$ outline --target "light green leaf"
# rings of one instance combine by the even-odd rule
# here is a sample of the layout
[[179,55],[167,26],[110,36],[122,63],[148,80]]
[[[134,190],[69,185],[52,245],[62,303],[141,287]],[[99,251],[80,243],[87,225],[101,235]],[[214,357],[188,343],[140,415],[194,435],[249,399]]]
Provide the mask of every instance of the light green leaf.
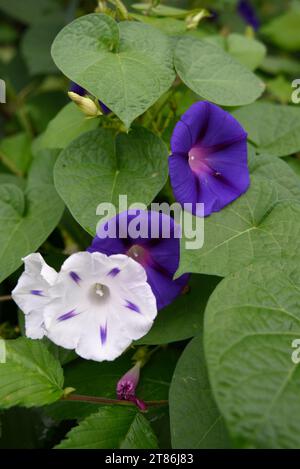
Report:
[[180,77],[187,86],[202,97],[220,105],[229,106],[235,106],[248,104],[256,100],[262,93],[264,89],[264,84],[250,71],[225,52],[219,47],[203,40],[199,40],[191,37],[184,37],[177,42],[175,53],[175,67]]
[[227,433],[224,423],[213,398],[208,379],[201,337],[195,337],[188,345],[181,356],[176,367],[171,384],[169,401],[170,411],[172,443],[172,447],[176,449],[204,449],[212,448],[217,449],[229,447],[229,442]]
[[226,40],[226,44],[227,52],[234,57],[237,61],[241,63],[251,70],[254,70],[261,64],[265,57],[266,53],[266,47],[260,42],[253,38],[250,38],[237,33],[233,33],[228,36]]
[[0,143],[0,160],[13,172],[20,176],[24,175],[27,171],[32,159],[31,148],[31,141],[26,133],[19,133],[12,136],[7,137],[2,139]]
[[154,449],[158,448],[156,436],[154,434],[149,423],[144,416],[133,409],[124,408],[115,406],[116,407],[103,407],[96,413],[88,417],[77,426],[69,432],[66,439],[55,448],[60,449]]
[[251,186],[245,194],[219,212],[205,219],[204,226],[204,246],[198,250],[185,250],[185,237],[182,242],[180,266],[177,275],[186,272],[195,272],[225,276],[251,263],[256,259],[263,259],[279,257],[293,258],[299,254],[300,206],[299,202],[300,192],[299,179],[283,161],[266,156],[260,155],[252,160],[251,167]]
[[274,18],[270,23],[266,25],[261,28],[261,33],[274,44],[278,46],[283,49],[290,51],[298,51],[300,48],[300,36],[299,32],[300,16],[300,9],[295,8],[289,11],[281,16]]
[[63,212],[63,205],[55,190],[52,179],[52,171],[55,158],[55,154],[50,152],[43,152],[34,160],[31,166],[26,187],[24,191],[15,184],[4,184],[0,186],[0,283],[18,268],[22,262],[22,258],[30,253],[35,252],[46,239],[56,226]]
[[203,314],[208,298],[220,280],[219,278],[211,276],[199,275],[193,275],[189,283],[188,292],[182,294],[171,304],[159,312],[153,326],[147,335],[137,342],[141,344],[149,344],[153,345],[160,344],[165,344],[182,340],[198,335],[202,330]]
[[77,106],[73,103],[70,103],[65,106],[49,124],[39,143],[43,148],[64,148],[70,144],[75,138],[88,131],[95,129],[99,124],[99,119],[87,119]]
[[54,171],[56,188],[77,221],[92,235],[96,233],[96,225],[100,218],[96,214],[97,206],[101,203],[113,203],[117,209],[119,205],[119,195],[128,195],[128,205],[138,202],[142,202],[148,205],[166,182],[167,176],[167,161],[168,151],[164,143],[156,136],[144,128],[136,128],[128,134],[119,134],[115,139],[113,131],[106,129],[99,129],[86,133],[74,141],[60,154]]
[[260,448],[300,448],[300,421],[298,417],[300,412],[299,388],[300,384],[300,366],[292,362],[292,354],[295,349],[292,345],[293,340],[300,338],[300,318],[299,309],[300,299],[299,266],[292,264],[254,264],[243,270],[228,277],[219,284],[209,301],[205,315],[205,354],[207,358],[210,379],[217,403],[225,419],[231,435],[240,446]]
[[61,398],[63,394],[63,371],[58,361],[52,356],[41,342],[23,338],[14,340],[5,341],[6,351],[6,359],[5,363],[0,363],[0,408],[7,408],[18,405],[26,407],[40,406],[52,403]]
[[277,156],[287,156],[300,150],[300,109],[295,106],[285,106],[263,102],[259,102],[237,110],[233,112],[234,117],[240,122],[248,133],[248,138],[257,148],[260,153],[268,153]]
[[30,27],[23,36],[21,47],[23,55],[31,75],[42,74],[57,73],[57,69],[51,57],[50,51],[52,42],[62,27],[63,25],[61,18],[51,18],[53,19],[46,18]]
[[124,21],[118,24],[110,17],[100,14],[90,14],[76,20],[67,26],[59,34],[52,45],[52,55],[56,64],[70,79],[79,84],[99,99],[121,119],[128,129],[133,120],[147,110],[172,84],[175,78],[171,43],[169,38],[155,28],[141,23]]

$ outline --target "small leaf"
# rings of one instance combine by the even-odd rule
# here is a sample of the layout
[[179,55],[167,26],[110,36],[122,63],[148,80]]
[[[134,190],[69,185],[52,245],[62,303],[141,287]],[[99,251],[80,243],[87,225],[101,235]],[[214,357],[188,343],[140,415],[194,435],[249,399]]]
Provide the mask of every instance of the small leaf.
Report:
[[208,380],[202,343],[202,338],[196,336],[188,345],[181,356],[176,367],[170,389],[170,412],[172,443],[172,447],[176,449],[184,448],[197,449],[212,448],[217,449],[229,447],[229,441],[223,420],[214,401]]
[[270,23],[266,25],[261,28],[261,32],[269,41],[283,49],[290,51],[298,51],[300,48],[300,37],[299,33],[300,13],[300,9],[295,7],[289,11],[282,15],[273,19]]
[[51,355],[43,344],[39,341],[34,341],[24,338],[20,338],[16,340],[10,340],[5,342],[6,352],[6,359],[5,363],[0,363],[0,408],[7,408],[18,405],[26,407],[40,406],[54,402],[61,398],[63,394],[63,371],[58,361]]
[[264,84],[251,72],[219,47],[206,41],[200,40],[190,37],[184,37],[177,42],[175,53],[175,67],[180,77],[187,86],[202,97],[217,104],[225,106],[235,106],[249,104],[256,100],[262,93],[264,89]]

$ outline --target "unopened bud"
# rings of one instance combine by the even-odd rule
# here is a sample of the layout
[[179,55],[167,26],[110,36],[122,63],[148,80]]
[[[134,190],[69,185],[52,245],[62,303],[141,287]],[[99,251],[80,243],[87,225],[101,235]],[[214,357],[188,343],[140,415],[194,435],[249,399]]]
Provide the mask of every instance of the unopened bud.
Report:
[[102,115],[102,113],[97,105],[92,99],[87,97],[81,96],[71,91],[68,94],[69,98],[74,102],[87,117],[92,118]]
[[211,15],[209,11],[205,9],[201,9],[198,13],[187,16],[186,21],[186,25],[187,29],[191,30],[197,28],[200,22],[203,18],[210,17]]

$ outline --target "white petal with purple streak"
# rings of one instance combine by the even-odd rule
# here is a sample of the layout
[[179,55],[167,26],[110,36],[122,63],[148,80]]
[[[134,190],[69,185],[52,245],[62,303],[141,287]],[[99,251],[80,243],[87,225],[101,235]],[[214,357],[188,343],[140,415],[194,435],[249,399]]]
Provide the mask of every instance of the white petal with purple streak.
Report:
[[25,313],[25,323],[26,335],[33,339],[41,339],[45,334],[43,310],[49,299],[49,289],[54,283],[57,277],[56,271],[47,265],[41,255],[37,253],[31,254],[23,259],[25,266],[25,270],[12,293],[12,297],[19,307]]

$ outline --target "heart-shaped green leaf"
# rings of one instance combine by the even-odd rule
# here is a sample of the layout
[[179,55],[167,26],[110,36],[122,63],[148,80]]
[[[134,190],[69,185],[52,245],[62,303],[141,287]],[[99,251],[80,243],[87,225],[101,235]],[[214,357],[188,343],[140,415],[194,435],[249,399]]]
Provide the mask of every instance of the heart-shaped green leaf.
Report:
[[145,24],[125,21],[118,24],[110,17],[102,14],[91,14],[80,18],[68,25],[59,33],[52,46],[52,55],[56,64],[69,78],[83,87],[99,99],[115,113],[124,123],[128,129],[133,120],[147,110],[172,84],[175,78],[171,43],[169,38],[155,28]]
[[63,205],[61,200],[58,196],[53,184],[52,172],[55,159],[56,153],[45,151],[38,155],[34,160],[31,166],[26,187],[24,191],[15,184],[4,184],[0,186],[0,282],[2,281],[12,273],[21,265],[23,257],[37,250],[55,228],[63,212]]
[[97,207],[101,203],[113,203],[118,210],[119,204],[119,195],[128,195],[128,205],[138,202],[142,202],[148,205],[166,182],[167,176],[167,161],[168,151],[162,140],[144,128],[136,128],[128,134],[119,134],[116,138],[113,131],[105,129],[98,129],[84,134],[74,141],[60,155],[54,170],[56,188],[75,218],[90,234],[94,235],[99,218],[96,214]]

